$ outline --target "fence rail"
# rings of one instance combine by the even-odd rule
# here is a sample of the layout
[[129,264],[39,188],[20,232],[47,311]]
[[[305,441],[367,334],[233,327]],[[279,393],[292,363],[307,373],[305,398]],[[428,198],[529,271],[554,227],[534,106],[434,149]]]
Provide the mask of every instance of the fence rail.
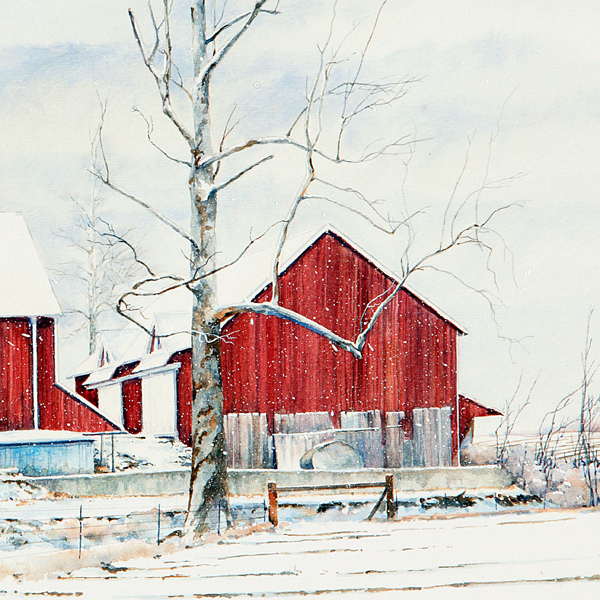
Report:
[[381,505],[384,499],[386,499],[386,507],[387,519],[393,519],[396,513],[394,492],[393,475],[387,475],[385,482],[364,482],[333,484],[313,485],[283,486],[278,486],[276,482],[268,482],[267,486],[268,508],[268,517],[270,522],[276,527],[279,521],[278,516],[279,493],[341,490],[340,489],[350,490],[355,489],[371,489],[383,487],[384,491],[376,503],[367,520],[371,520]]

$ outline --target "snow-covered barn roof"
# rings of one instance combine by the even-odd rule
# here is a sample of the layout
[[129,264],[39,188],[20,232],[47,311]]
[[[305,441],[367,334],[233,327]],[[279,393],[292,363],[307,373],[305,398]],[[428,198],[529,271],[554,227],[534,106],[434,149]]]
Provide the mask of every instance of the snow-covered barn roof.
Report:
[[[397,282],[401,281],[402,277],[388,268],[331,224],[327,224],[313,231],[312,235],[284,261],[280,272],[283,273],[291,266],[314,244],[325,234],[331,234],[335,236],[370,263],[376,268],[392,280]],[[465,335],[468,334],[468,330],[413,287],[406,282],[401,286],[407,291],[429,307],[443,319],[456,328],[459,334]],[[270,281],[266,281],[256,289],[254,293],[251,297],[254,298],[264,289],[270,285]]]
[[57,315],[61,310],[53,291],[39,254],[22,215],[13,213],[0,213],[0,317],[46,316]]
[[[123,331],[128,333],[129,344],[124,351],[116,352],[113,344],[110,351],[111,360],[103,365],[99,363],[99,349],[82,363],[71,377],[90,374],[89,378],[85,382],[86,386],[95,385],[109,381],[119,366],[140,362],[132,372],[136,374],[162,367],[166,364],[174,353],[191,348],[191,339],[189,330],[191,320],[189,312],[178,312],[174,313],[156,313],[148,329],[154,334],[150,337],[145,331],[134,326],[129,326]],[[108,350],[108,344],[104,337],[100,346]],[[130,336],[135,333],[135,338]]]
[[[91,373],[85,385],[96,384],[110,380],[117,368],[122,365],[140,362],[133,372],[138,373],[166,365],[171,355],[176,352],[190,347],[189,327],[191,318],[191,294],[184,298],[165,295],[159,297],[150,305],[144,309],[140,319],[148,329],[154,332],[161,344],[150,352],[148,346],[152,338],[141,329],[125,351],[115,352],[112,340],[110,345],[116,359],[111,365],[100,368],[96,358],[84,361],[74,376]],[[328,233],[334,235],[392,280],[399,281],[400,277],[382,264],[330,224],[300,235],[282,263],[282,273],[292,265],[324,235]],[[468,333],[466,329],[411,286],[404,284],[403,288],[426,305],[456,329],[460,335]],[[263,281],[247,298],[254,298],[263,290],[270,285],[270,281]],[[124,328],[123,333],[131,329],[136,330],[135,325]]]

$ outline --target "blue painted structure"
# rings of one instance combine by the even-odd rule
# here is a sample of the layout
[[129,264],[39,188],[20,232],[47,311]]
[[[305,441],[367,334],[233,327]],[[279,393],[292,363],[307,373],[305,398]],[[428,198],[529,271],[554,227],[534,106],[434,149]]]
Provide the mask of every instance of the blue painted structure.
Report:
[[30,430],[26,431],[0,433],[0,469],[18,469],[22,474],[30,476],[45,476],[93,473],[93,438],[65,432]]

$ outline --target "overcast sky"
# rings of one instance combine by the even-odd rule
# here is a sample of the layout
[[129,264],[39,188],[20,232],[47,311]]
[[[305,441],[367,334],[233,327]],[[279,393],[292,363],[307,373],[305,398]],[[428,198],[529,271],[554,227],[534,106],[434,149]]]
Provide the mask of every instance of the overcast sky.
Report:
[[[397,216],[403,192],[410,212],[422,210],[415,222],[423,249],[432,239],[462,169],[470,141],[469,164],[458,191],[462,199],[479,186],[488,172],[488,182],[516,176],[509,187],[486,191],[481,200],[486,209],[519,201],[524,204],[501,215],[494,225],[512,254],[496,251],[492,264],[498,276],[496,323],[485,300],[450,277],[431,272],[411,283],[470,331],[460,342],[460,388],[463,393],[499,409],[512,394],[522,373],[522,392],[540,375],[522,426],[535,428],[541,414],[579,384],[587,315],[600,297],[598,270],[600,209],[598,200],[600,153],[600,5],[592,1],[487,2],[438,0],[431,2],[388,0],[366,60],[364,72],[372,79],[418,78],[396,107],[365,116],[348,138],[348,152],[356,152],[368,142],[414,134],[420,141],[406,173],[406,155],[386,158],[379,166],[366,165],[363,172],[338,174],[336,182],[362,187],[384,212]],[[154,121],[156,139],[169,153],[185,158],[185,146],[162,117],[153,81],[144,69],[132,36],[126,8],[131,6],[145,27],[148,23],[145,0],[58,0],[3,3],[0,9],[0,174],[0,211],[22,211],[48,268],[74,257],[56,231],[73,225],[75,214],[71,196],[84,202],[90,195],[89,157],[90,135],[99,122],[98,96],[108,100],[105,140],[114,180],[184,225],[188,221],[187,169],[164,160],[146,141],[146,126],[133,105]],[[331,4],[281,0],[279,16],[261,16],[255,27],[221,66],[214,79],[211,116],[218,131],[236,103],[237,136],[282,134],[302,105],[306,84],[318,66],[317,44],[324,44],[331,17]],[[250,227],[256,233],[283,215],[300,172],[293,156],[284,152],[222,197],[218,227],[222,256],[233,256],[248,237]],[[153,218],[121,198],[105,191],[104,213],[119,226],[135,224],[146,256],[160,270],[182,269],[181,242]],[[293,235],[330,222],[391,269],[397,268],[403,240],[377,234],[363,221],[329,205],[316,203],[302,208]],[[365,41],[380,3],[339,0],[336,40],[358,25],[343,47],[351,65]],[[493,289],[480,254],[466,251],[443,263],[475,288]],[[190,66],[189,6],[187,0],[174,0],[175,57],[185,78]],[[252,255],[248,278],[228,275],[219,284],[223,298],[247,292],[266,276],[264,252]],[[70,338],[59,340],[63,374],[83,359],[84,346]],[[57,278],[53,286],[64,307],[73,290]],[[600,305],[591,325],[600,359]]]

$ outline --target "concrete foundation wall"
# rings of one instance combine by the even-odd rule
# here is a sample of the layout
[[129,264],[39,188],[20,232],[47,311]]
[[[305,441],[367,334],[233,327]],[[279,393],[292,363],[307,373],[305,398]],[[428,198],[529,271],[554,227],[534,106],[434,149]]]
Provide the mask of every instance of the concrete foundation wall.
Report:
[[[229,470],[230,494],[235,495],[265,495],[268,481],[274,481],[280,486],[305,485],[320,485],[362,482],[384,482],[386,474],[393,473],[396,491],[414,491],[444,489],[464,490],[482,488],[502,488],[511,485],[511,476],[496,466],[480,466],[456,468],[364,469],[353,471],[285,471],[265,469],[261,470]],[[76,496],[122,496],[176,494],[187,493],[189,484],[189,470],[176,471],[121,473],[28,478],[32,482],[54,491]]]
[[[321,485],[366,482],[384,482],[386,474],[394,474],[394,490],[399,491],[414,491],[444,489],[461,490],[483,488],[504,488],[512,483],[511,475],[495,466],[479,466],[481,467],[445,468],[441,467],[400,469],[362,469],[354,471],[282,471],[278,470],[230,471],[230,494],[235,495],[266,494],[267,482],[272,481],[281,486],[297,486]],[[343,490],[337,493],[348,493]]]

